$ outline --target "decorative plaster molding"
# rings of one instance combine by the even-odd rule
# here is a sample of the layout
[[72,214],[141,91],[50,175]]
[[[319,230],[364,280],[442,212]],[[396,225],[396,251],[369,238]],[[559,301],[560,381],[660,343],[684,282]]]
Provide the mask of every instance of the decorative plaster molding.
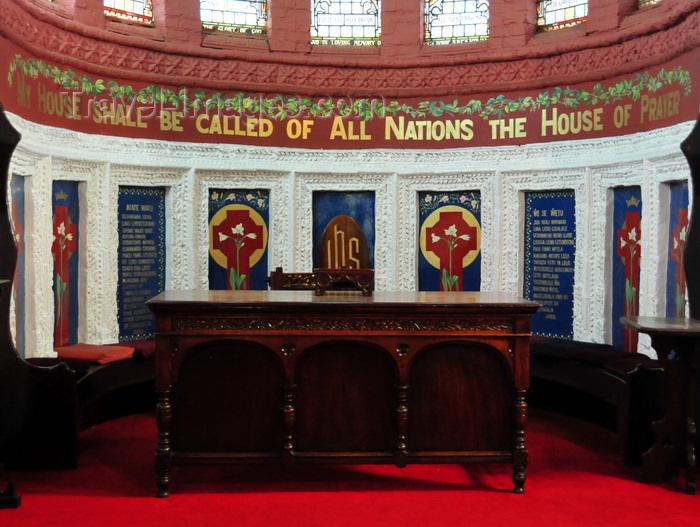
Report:
[[[84,180],[88,229],[98,234],[90,237],[86,263],[89,313],[80,334],[97,343],[115,342],[118,331],[116,318],[117,260],[118,243],[116,226],[118,186],[123,185],[167,187],[168,247],[168,288],[186,289],[207,287],[206,196],[212,186],[271,189],[270,265],[281,265],[289,271],[311,271],[312,261],[311,209],[313,191],[374,191],[376,198],[376,242],[375,265],[377,290],[415,289],[417,244],[417,193],[422,190],[480,190],[482,202],[482,289],[521,293],[522,267],[520,260],[522,195],[524,191],[574,189],[576,193],[577,244],[575,265],[574,338],[598,342],[606,341],[607,261],[600,256],[608,253],[608,194],[611,187],[641,184],[644,195],[645,247],[661,246],[666,234],[660,230],[664,202],[661,188],[669,181],[688,180],[689,171],[679,146],[692,129],[694,122],[623,137],[510,147],[453,149],[440,152],[416,150],[316,151],[275,148],[257,148],[226,144],[208,145],[94,136],[41,126],[9,114],[11,122],[23,136],[11,163],[11,171],[27,177],[26,212],[32,223],[27,231],[27,338],[29,355],[51,355],[53,316],[51,261],[51,182],[57,179]],[[644,251],[641,314],[658,314],[661,308],[655,284],[665,263]],[[642,338],[639,349],[648,353]]]
[[193,195],[192,171],[187,168],[147,168],[131,165],[109,165],[109,175],[107,207],[102,208],[103,221],[110,229],[105,233],[104,244],[107,254],[114,254],[113,258],[107,260],[104,273],[106,293],[103,299],[103,311],[112,315],[101,322],[104,327],[109,321],[108,342],[118,341],[117,302],[118,261],[117,256],[119,243],[117,226],[118,222],[118,199],[120,186],[162,187],[166,189],[166,216],[170,221],[166,221],[166,289],[194,289],[194,276],[193,269],[194,255],[192,250],[193,244],[192,205],[189,197]]
[[375,252],[374,256],[375,278],[375,289],[380,290],[393,290],[397,288],[393,249],[396,237],[396,203],[394,174],[340,173],[296,173],[294,177],[294,197],[293,204],[294,212],[295,254],[293,272],[313,271],[313,235],[311,218],[313,217],[313,193],[319,191],[371,191],[375,193]]
[[418,165],[429,166],[431,172],[453,172],[456,166],[464,166],[465,160],[469,163],[470,170],[477,172],[488,171],[502,167],[505,171],[516,165],[519,170],[546,170],[562,167],[579,167],[596,166],[602,162],[600,151],[621,164],[637,161],[649,152],[661,155],[680,153],[679,145],[687,136],[694,125],[694,121],[663,128],[623,136],[597,139],[530,144],[523,146],[479,147],[433,151],[415,149],[346,151],[293,149],[277,147],[255,147],[231,144],[213,144],[174,142],[87,134],[34,123],[8,112],[7,117],[22,136],[20,147],[29,153],[59,157],[72,157],[91,162],[123,163],[125,152],[129,153],[130,164],[147,167],[186,166],[197,169],[230,170],[234,162],[237,170],[288,170],[290,166],[332,167],[339,172],[355,172],[358,166],[371,166],[373,170],[388,173],[415,173]]

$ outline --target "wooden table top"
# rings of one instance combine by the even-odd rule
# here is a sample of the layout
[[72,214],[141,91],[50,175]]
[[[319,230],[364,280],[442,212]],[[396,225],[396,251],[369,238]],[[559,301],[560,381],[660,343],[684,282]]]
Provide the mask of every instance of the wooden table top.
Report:
[[619,319],[621,323],[642,333],[653,335],[669,335],[674,334],[691,337],[700,336],[700,320],[688,318],[656,317],[651,317],[645,316],[639,317],[636,316],[632,317],[623,317]]
[[525,312],[534,313],[540,305],[536,303],[511,294],[495,292],[421,292],[412,291],[392,292],[374,292],[372,296],[362,296],[359,291],[331,291],[321,296],[315,295],[313,291],[265,290],[246,290],[242,291],[220,290],[167,290],[146,302],[154,310],[178,304],[196,304],[203,309],[222,309],[256,305],[275,306],[279,308],[289,307],[316,305],[330,309],[335,305],[341,305],[345,308],[375,306],[371,309],[412,307],[419,308],[434,307],[439,309],[453,307],[466,310],[514,309]]

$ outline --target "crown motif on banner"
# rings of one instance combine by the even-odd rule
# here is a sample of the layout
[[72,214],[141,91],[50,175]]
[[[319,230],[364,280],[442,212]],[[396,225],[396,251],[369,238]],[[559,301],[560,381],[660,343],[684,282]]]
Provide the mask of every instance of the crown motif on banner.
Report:
[[58,200],[66,200],[68,199],[68,195],[62,190],[55,194],[55,199]]
[[630,207],[634,206],[637,207],[640,205],[641,201],[635,197],[634,196],[625,201],[628,207]]

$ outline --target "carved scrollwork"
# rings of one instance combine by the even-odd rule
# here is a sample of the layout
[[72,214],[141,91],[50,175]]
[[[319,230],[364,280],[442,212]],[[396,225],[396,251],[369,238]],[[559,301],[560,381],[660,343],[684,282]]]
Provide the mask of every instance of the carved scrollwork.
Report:
[[441,331],[445,332],[466,331],[481,331],[514,332],[512,321],[495,319],[435,319],[431,318],[417,319],[383,319],[379,320],[360,318],[306,318],[302,320],[294,318],[265,319],[247,318],[174,318],[172,327],[177,331],[196,331],[205,329],[223,331],[380,331]]

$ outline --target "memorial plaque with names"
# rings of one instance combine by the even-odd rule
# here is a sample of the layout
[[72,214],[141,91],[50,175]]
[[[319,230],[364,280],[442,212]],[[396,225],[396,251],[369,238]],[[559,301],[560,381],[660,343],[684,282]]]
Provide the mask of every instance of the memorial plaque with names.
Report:
[[144,303],[165,289],[165,189],[161,188],[121,186],[119,190],[118,205],[118,233],[119,237],[118,264],[118,288],[117,292],[119,335],[120,342],[151,337],[155,332],[155,319]]
[[573,338],[573,295],[576,240],[575,219],[575,193],[571,190],[547,192],[530,192],[525,194],[525,227],[524,296],[528,299],[540,303],[541,307],[532,318],[532,330],[534,334],[562,338]]

